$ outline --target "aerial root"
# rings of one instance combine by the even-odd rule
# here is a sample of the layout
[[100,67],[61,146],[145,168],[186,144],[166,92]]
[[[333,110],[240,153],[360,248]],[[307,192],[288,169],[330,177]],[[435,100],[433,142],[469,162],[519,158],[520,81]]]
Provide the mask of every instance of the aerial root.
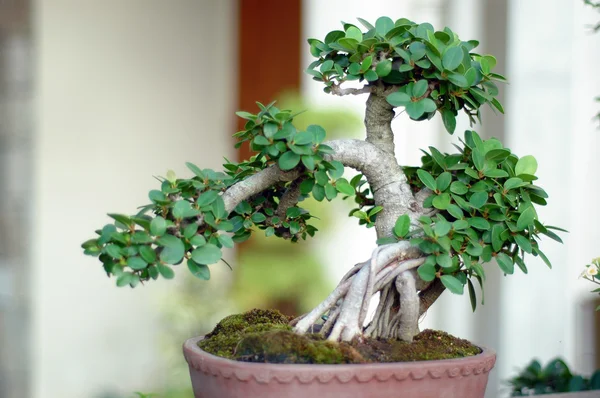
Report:
[[[374,250],[370,260],[355,265],[342,279],[340,283],[328,297],[310,312],[294,321],[296,333],[307,333],[327,312],[327,318],[320,331],[330,340],[350,341],[355,337],[364,334],[374,337],[393,337],[409,341],[418,332],[419,300],[416,288],[414,270],[426,261],[419,252],[407,242],[403,242],[382,246]],[[381,291],[381,298],[373,320],[365,331],[364,325],[372,296]]]

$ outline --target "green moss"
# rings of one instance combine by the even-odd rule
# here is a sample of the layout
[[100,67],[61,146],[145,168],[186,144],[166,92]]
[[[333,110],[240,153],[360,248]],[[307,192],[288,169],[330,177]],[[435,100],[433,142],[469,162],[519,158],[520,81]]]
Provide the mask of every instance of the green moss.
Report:
[[198,343],[199,347],[205,351],[218,356],[233,359],[236,347],[244,336],[275,330],[289,330],[293,329],[289,325],[289,318],[283,315],[279,311],[273,310],[266,310],[254,309],[241,314],[231,315],[220,321],[210,333],[206,335],[206,339]]
[[291,331],[281,331],[270,331],[265,333],[248,335],[240,341],[236,350],[235,359],[250,362],[288,363],[303,364],[325,364],[358,363],[366,362],[364,358],[348,344],[344,343],[339,344],[334,342],[327,341],[318,335],[299,335]]
[[459,339],[441,331],[425,330],[415,337],[413,344],[391,339],[356,339],[349,343],[338,343],[325,340],[322,335],[316,334],[299,335],[294,333],[289,325],[289,318],[274,310],[252,310],[247,312],[226,317],[197,345],[205,351],[218,356],[248,362],[333,364],[379,362],[400,362],[456,358],[476,355],[482,350],[465,340]]

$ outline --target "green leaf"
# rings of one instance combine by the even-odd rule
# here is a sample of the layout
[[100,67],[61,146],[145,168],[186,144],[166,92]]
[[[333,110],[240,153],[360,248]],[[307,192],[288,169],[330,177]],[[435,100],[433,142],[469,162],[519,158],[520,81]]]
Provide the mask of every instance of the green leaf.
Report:
[[519,247],[520,248],[527,253],[532,253],[532,245],[529,239],[528,239],[522,235],[518,234],[514,236],[515,241]]
[[474,217],[468,219],[468,222],[471,227],[481,230],[488,230],[492,227],[491,226],[488,221],[481,217]]
[[443,193],[434,197],[432,203],[434,207],[440,210],[446,210],[450,204],[451,202],[451,198],[449,194],[447,193]]
[[380,77],[384,77],[388,75],[389,75],[392,70],[392,61],[388,59],[382,61],[378,63],[375,70],[376,74]]
[[300,155],[297,154],[291,151],[286,151],[278,160],[278,164],[281,170],[285,170],[284,171],[292,169],[298,165],[301,159]]
[[320,202],[321,201],[325,198],[325,191],[322,185],[316,184],[315,183],[312,189],[312,194],[315,199],[316,200]]
[[216,200],[219,195],[218,191],[210,190],[201,194],[198,198],[196,202],[199,207],[204,207],[211,204],[212,203]]
[[451,223],[447,221],[443,220],[437,220],[435,223],[434,228],[435,234],[439,237],[441,237],[447,235],[450,231],[452,227]]
[[422,280],[429,282],[434,280],[436,276],[436,272],[435,265],[427,262],[417,268],[417,272]]
[[453,228],[456,230],[461,230],[466,229],[469,227],[469,223],[465,220],[457,220],[453,222]]
[[271,143],[265,136],[259,135],[255,137],[253,141],[254,144],[260,146],[267,146],[271,145]]
[[499,224],[495,224],[492,228],[492,246],[494,251],[498,252],[502,248],[504,241],[501,237],[502,233],[504,232],[505,228],[503,224],[497,223]]
[[468,192],[468,188],[465,184],[460,181],[455,181],[451,183],[450,187],[450,191],[458,195],[463,195],[467,193]]
[[159,256],[162,262],[169,264],[175,264],[179,263],[182,259],[185,253],[185,246],[183,242],[178,238],[172,235],[165,235],[157,240],[158,245],[163,246],[162,250]]
[[464,214],[462,210],[458,206],[454,204],[450,204],[447,209],[448,213],[458,220],[458,219],[462,219],[464,216]]
[[372,24],[365,20],[361,18],[357,17],[357,19],[363,26],[369,30],[374,30],[376,29]]
[[464,286],[460,281],[460,280],[455,277],[451,275],[442,275],[440,278],[442,282],[443,285],[450,291],[455,294],[461,295],[463,294]]
[[348,39],[353,39],[360,43],[363,39],[363,35],[361,31],[361,30],[356,27],[352,26],[351,26],[346,29],[345,37]]
[[425,102],[422,100],[415,102],[410,102],[407,104],[405,106],[406,113],[410,116],[409,117],[415,120],[419,119],[425,112],[426,111],[425,106]]
[[503,107],[499,101],[495,98],[491,101],[492,106],[494,106],[497,110],[503,114],[504,114],[504,110]]
[[408,234],[410,227],[410,217],[406,214],[405,214],[397,218],[394,228],[394,233],[397,237],[402,238],[403,238]]
[[347,180],[343,178],[339,178],[335,183],[335,186],[338,192],[350,196],[354,196],[355,194],[355,190],[352,186]]
[[422,79],[414,83],[413,90],[413,97],[418,98],[423,96],[426,92],[428,88],[428,81],[424,79]]
[[217,239],[222,246],[228,248],[232,248],[234,247],[234,243],[231,237],[227,235],[220,234]]
[[216,263],[220,260],[222,256],[222,252],[216,245],[209,243],[205,244],[205,245],[195,249],[192,253],[192,258],[195,263],[200,264],[212,264]]
[[158,264],[157,266],[159,274],[162,276],[166,279],[173,279],[174,277],[174,272],[169,266],[162,264]]
[[535,254],[540,256],[547,266],[548,266],[551,270],[552,266],[549,260],[545,254],[540,250],[536,247],[533,247],[533,250]]
[[328,183],[324,186],[325,194],[326,198],[330,201],[336,198],[337,196],[337,192],[336,188],[332,185]]
[[423,105],[424,111],[426,113],[434,112],[437,108],[437,106],[435,102],[431,99],[429,98],[425,98],[420,101]]
[[528,271],[527,267],[522,258],[517,255],[512,258],[524,274],[527,274],[528,272]]
[[536,217],[536,214],[534,209],[532,205],[523,211],[519,217],[517,221],[517,230],[521,231],[527,228],[532,224]]
[[474,288],[474,287],[470,279],[468,279],[467,282],[469,295],[470,301],[472,307],[472,311],[475,312],[477,304],[476,298],[476,294]]
[[309,144],[313,142],[314,136],[311,132],[305,131],[303,131],[298,133],[294,136],[294,140],[293,140],[296,145],[304,145]]
[[517,177],[513,177],[505,181],[504,186],[504,190],[508,191],[512,189],[527,185],[530,183],[526,183],[521,179]]
[[393,20],[388,17],[384,16],[379,18],[378,18],[375,25],[376,31],[378,34],[384,37],[395,26]]
[[336,180],[342,176],[345,170],[344,166],[341,162],[334,160],[329,162],[329,164],[333,167],[328,169],[328,172],[332,179]]
[[443,172],[437,177],[436,182],[436,186],[438,190],[442,192],[446,190],[450,184],[450,183],[452,179],[452,175],[448,172]]
[[479,209],[486,204],[486,203],[488,199],[488,193],[486,192],[477,192],[470,196],[469,202],[471,206],[477,209]]
[[132,269],[137,270],[141,270],[147,267],[148,264],[143,258],[136,256],[132,257],[127,258],[127,265]]
[[157,236],[161,236],[165,234],[166,230],[166,222],[164,218],[160,216],[157,216],[151,221],[150,226],[150,231],[152,235]]
[[405,106],[410,103],[411,103],[411,97],[407,94],[403,92],[398,91],[390,94],[386,97],[387,102],[391,105],[394,106]]
[[156,260],[156,254],[153,248],[149,246],[141,246],[139,249],[139,253],[143,260],[148,263],[151,264],[155,262]]
[[312,190],[315,182],[314,179],[310,178],[305,180],[300,184],[300,190],[303,195],[305,195],[309,194]]
[[423,183],[426,186],[433,191],[436,191],[437,189],[436,181],[430,173],[422,169],[417,169],[417,174],[419,178]]
[[264,222],[266,220],[266,216],[263,213],[257,212],[251,216],[251,220],[256,224]]
[[362,64],[361,62],[361,67],[360,71],[364,73],[365,72],[369,70],[372,64],[373,58],[374,57],[370,55],[363,59]]
[[137,231],[131,236],[131,242],[134,243],[139,244],[143,244],[152,242],[152,239],[147,232]]
[[198,264],[191,259],[188,259],[187,264],[189,270],[192,274],[200,279],[205,280],[209,280],[210,278],[210,271],[209,267],[205,264]]
[[369,70],[365,72],[364,77],[367,81],[371,82],[376,80],[379,78],[375,70]]
[[316,125],[309,125],[306,130],[308,132],[312,134],[313,136],[313,142],[319,144],[324,140],[326,136],[326,133],[322,126]]
[[170,200],[168,200],[163,192],[158,190],[151,190],[148,196],[150,200],[154,203],[168,202]]
[[452,267],[452,260],[449,254],[447,253],[442,253],[436,256],[436,262],[443,268],[448,268]]
[[523,174],[534,175],[537,170],[538,165],[536,159],[532,155],[528,155],[519,159],[515,167],[515,173],[517,176]]
[[450,71],[454,70],[462,63],[463,57],[463,52],[461,47],[451,47],[447,48],[442,57],[442,63],[444,68]]
[[202,172],[199,167],[189,162],[185,162],[186,166],[197,176],[201,179],[204,180],[205,176]]
[[200,246],[202,246],[206,244],[206,239],[201,235],[196,235],[190,239],[190,244],[195,247]]
[[132,273],[128,272],[124,272],[117,278],[116,283],[117,287],[122,287],[126,286],[130,284],[133,276],[134,276]]
[[456,73],[450,73],[448,76],[448,80],[455,85],[462,88],[467,88],[470,86],[469,85],[466,79],[463,75]]
[[469,85],[469,86],[473,86],[477,79],[477,73],[475,69],[473,68],[469,68],[465,73],[465,77]]
[[108,216],[112,218],[116,221],[126,226],[131,226],[135,223],[131,220],[131,218],[125,215],[112,213],[109,213]]
[[302,162],[307,169],[312,171],[315,167],[315,157],[311,155],[303,155],[301,158]]
[[485,165],[485,156],[483,152],[483,151],[478,148],[474,148],[472,152],[472,156],[473,162],[475,166],[478,171],[482,171]]
[[320,71],[323,73],[327,72],[332,69],[334,64],[333,60],[326,60],[320,67]]
[[443,123],[446,129],[449,134],[453,134],[456,128],[456,118],[454,114],[451,110],[447,109],[443,109],[441,112]]
[[409,50],[411,53],[411,58],[414,62],[422,58],[426,54],[427,50],[427,49],[426,45],[420,42],[416,41],[413,41],[409,46]]
[[506,254],[504,253],[499,253],[496,257],[497,262],[502,271],[506,274],[513,274],[514,272],[514,264],[513,260]]

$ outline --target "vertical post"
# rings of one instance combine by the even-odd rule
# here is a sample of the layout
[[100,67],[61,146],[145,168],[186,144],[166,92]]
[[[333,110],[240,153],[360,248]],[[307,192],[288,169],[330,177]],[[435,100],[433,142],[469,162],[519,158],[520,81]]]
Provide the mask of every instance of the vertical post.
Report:
[[30,362],[29,353],[31,330],[31,312],[29,246],[22,244],[31,240],[27,226],[31,225],[32,214],[26,198],[31,198],[32,164],[32,137],[31,114],[33,95],[32,80],[30,5],[27,0],[0,1],[0,276],[0,396],[4,398],[30,397]]
[[[256,108],[255,100],[266,104],[276,99],[277,95],[286,90],[299,90],[301,73],[300,62],[301,28],[301,0],[238,0],[239,7],[238,36],[238,109],[253,112]],[[238,155],[239,160],[247,159],[251,154],[248,146],[243,146]],[[245,121],[238,119],[238,130],[243,127]]]

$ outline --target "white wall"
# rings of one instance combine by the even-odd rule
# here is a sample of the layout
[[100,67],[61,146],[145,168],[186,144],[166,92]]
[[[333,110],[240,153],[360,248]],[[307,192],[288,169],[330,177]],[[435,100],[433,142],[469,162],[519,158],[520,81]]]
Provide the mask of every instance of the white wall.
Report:
[[97,259],[84,257],[79,245],[109,220],[105,212],[135,213],[137,206],[147,203],[147,192],[158,185],[152,175],[164,175],[170,167],[181,175],[189,175],[183,162],[192,161],[204,167],[220,167],[223,156],[233,154],[226,137],[233,131],[235,9],[233,1],[189,0],[166,1],[152,0],[119,1],[39,0],[34,3],[37,55],[37,133],[35,144],[34,220],[32,285],[34,292],[33,397],[38,398],[86,398],[103,391],[151,391],[159,380],[163,370],[155,347],[158,321],[157,298],[164,298],[176,285],[162,280],[134,289],[114,287],[114,279],[107,279]]

